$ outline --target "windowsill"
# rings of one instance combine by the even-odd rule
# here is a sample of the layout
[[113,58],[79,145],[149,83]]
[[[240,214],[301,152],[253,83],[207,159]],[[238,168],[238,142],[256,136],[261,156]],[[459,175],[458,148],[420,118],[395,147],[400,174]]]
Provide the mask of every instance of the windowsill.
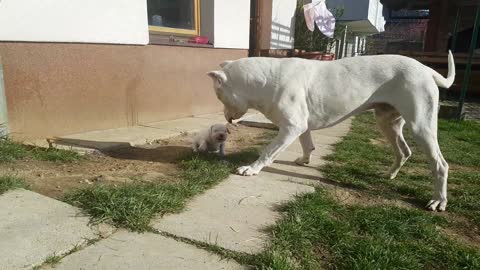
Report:
[[150,40],[149,45],[160,45],[177,46],[188,47],[209,48],[213,48],[213,44],[201,44],[188,42],[189,38],[188,37],[172,35],[160,34],[150,32]]

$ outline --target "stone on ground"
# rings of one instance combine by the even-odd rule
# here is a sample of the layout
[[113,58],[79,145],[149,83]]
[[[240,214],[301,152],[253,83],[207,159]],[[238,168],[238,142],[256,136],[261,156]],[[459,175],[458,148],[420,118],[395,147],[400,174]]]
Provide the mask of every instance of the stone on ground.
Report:
[[147,233],[141,234],[124,231],[119,231],[107,239],[104,239],[80,251],[66,257],[53,269],[64,270],[97,269],[103,269],[128,270],[133,269],[137,270],[162,269],[188,270],[192,269],[205,270],[215,269],[234,270],[244,268],[233,261],[222,260],[221,258],[195,246],[183,243],[157,234]]
[[42,264],[48,256],[57,255],[62,255],[72,250],[75,246],[84,244],[89,239],[93,239],[98,238],[98,231],[92,227],[88,226],[89,218],[81,215],[79,210],[72,206],[36,193],[21,189],[17,189],[0,195],[0,269],[29,269],[34,266]]

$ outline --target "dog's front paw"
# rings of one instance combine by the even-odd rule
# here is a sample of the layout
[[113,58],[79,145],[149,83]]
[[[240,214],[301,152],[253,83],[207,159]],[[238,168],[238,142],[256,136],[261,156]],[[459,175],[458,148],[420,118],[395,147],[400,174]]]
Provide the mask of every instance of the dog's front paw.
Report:
[[447,201],[446,199],[442,199],[438,200],[434,199],[435,200],[430,200],[428,204],[426,206],[427,209],[431,211],[438,211],[440,212],[445,211],[447,203]]
[[298,158],[294,161],[297,165],[303,166],[301,165],[309,164],[310,162],[310,158],[300,157]]
[[237,169],[237,174],[244,176],[248,176],[257,175],[259,172],[259,170],[256,170],[250,166],[242,166]]

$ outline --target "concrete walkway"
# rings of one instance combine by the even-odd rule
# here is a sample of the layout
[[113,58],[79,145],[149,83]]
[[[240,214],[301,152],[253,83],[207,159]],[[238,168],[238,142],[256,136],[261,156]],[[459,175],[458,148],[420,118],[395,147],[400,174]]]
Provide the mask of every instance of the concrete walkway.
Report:
[[[193,133],[217,123],[226,123],[223,113],[214,113],[184,118],[168,121],[155,122],[131,127],[94,131],[64,136],[57,138],[58,144],[53,145],[57,148],[72,150],[85,153],[91,153],[99,150],[103,150],[128,146],[144,145],[155,141],[165,139],[187,133]],[[24,142],[27,144],[42,147],[49,147],[47,140],[42,139]],[[246,114],[243,118],[248,118],[256,115],[256,112],[252,111]]]
[[[88,225],[88,219],[80,215],[80,211],[74,207],[29,191],[15,189],[0,196],[0,269],[30,269],[43,263],[49,256],[67,254],[54,269],[245,269],[235,261],[228,261],[195,246],[153,233],[138,234],[121,230],[116,231],[108,226],[92,227]],[[314,191],[314,186],[322,183],[321,175],[317,168],[324,162],[323,157],[332,151],[332,144],[337,142],[349,131],[350,122],[347,121],[333,128],[317,131],[312,134],[317,149],[314,153],[311,164],[301,167],[294,164],[292,160],[301,155],[301,147],[298,141],[293,144],[279,158],[277,162],[254,177],[245,177],[233,175],[218,185],[193,199],[182,213],[169,215],[153,220],[151,224],[156,230],[183,238],[217,245],[229,250],[257,254],[269,243],[265,230],[268,226],[273,225],[279,216],[276,207],[300,194]],[[225,122],[220,113],[207,116],[156,123],[144,128],[138,127],[68,136],[80,142],[98,142],[98,145],[111,147],[123,144],[142,144],[149,140],[159,139],[177,135],[181,132],[191,132],[217,122]],[[248,119],[243,123],[250,124],[258,122],[268,128],[275,128],[263,118],[254,117],[255,121]],[[45,264],[41,269],[50,269]],[[84,150],[87,145],[79,145]],[[118,144],[103,144],[106,142]]]

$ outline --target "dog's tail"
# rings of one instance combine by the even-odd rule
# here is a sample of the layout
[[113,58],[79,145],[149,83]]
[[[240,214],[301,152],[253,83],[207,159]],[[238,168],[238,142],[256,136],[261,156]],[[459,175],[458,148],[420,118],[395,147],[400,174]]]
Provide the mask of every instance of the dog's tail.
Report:
[[445,78],[435,70],[431,69],[433,78],[438,87],[444,88],[448,88],[447,89],[451,87],[454,81],[456,73],[454,59],[453,55],[451,51],[449,51],[448,58],[448,74],[447,78]]

